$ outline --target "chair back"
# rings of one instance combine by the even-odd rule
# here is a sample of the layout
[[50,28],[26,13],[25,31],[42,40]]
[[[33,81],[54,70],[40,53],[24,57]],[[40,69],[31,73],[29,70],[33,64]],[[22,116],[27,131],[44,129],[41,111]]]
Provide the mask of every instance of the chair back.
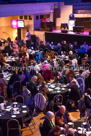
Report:
[[24,97],[21,95],[17,95],[16,98],[16,102],[18,102],[24,104]]
[[13,94],[11,95],[15,96],[21,94],[21,83],[19,81],[15,81],[13,84]]
[[53,100],[54,102],[54,104],[58,105],[62,105],[63,101],[63,96],[61,95],[55,95]]
[[85,92],[85,82],[83,78],[77,78],[77,82],[79,83],[81,91],[82,91],[82,94],[86,93]]
[[39,125],[39,129],[41,136],[43,136],[44,135],[43,130],[43,124],[41,122]]
[[21,90],[21,83],[19,81],[15,81],[13,85],[13,88],[20,88]]
[[7,125],[7,136],[21,136],[21,134],[18,120],[14,119],[10,120],[8,120]]
[[0,96],[0,103],[3,103],[5,99],[3,96]]
[[45,108],[46,104],[46,100],[44,96],[42,95],[44,94],[38,93],[34,96],[35,106],[35,107],[40,109],[42,112]]
[[8,129],[19,128],[19,124],[18,120],[14,119],[10,119],[12,120],[8,120],[7,125],[7,127]]

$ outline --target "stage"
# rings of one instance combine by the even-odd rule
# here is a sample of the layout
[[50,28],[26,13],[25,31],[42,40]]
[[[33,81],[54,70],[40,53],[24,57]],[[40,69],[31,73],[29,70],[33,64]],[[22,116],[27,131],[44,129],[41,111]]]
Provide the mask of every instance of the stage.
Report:
[[69,43],[74,43],[72,42],[77,41],[79,45],[82,45],[85,40],[89,45],[91,42],[91,35],[89,35],[89,31],[85,31],[81,33],[73,32],[69,31],[66,33],[62,33],[62,31],[60,30],[53,30],[50,32],[45,32],[45,40],[49,40],[47,41],[52,42],[53,40],[54,44],[56,42],[62,42],[60,41],[65,40]]

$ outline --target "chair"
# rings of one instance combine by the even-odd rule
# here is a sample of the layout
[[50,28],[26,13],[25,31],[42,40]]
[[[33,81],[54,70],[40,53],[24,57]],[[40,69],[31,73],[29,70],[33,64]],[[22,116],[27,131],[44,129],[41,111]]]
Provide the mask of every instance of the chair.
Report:
[[7,125],[7,136],[21,136],[21,128],[20,128],[18,120],[14,119],[10,119],[12,120],[8,120]]
[[46,107],[46,98],[42,95],[44,94],[38,93],[34,96],[35,106],[35,108],[41,110],[39,111],[43,111]]
[[61,95],[55,95],[52,102],[49,103],[49,107],[53,108],[52,109],[53,112],[55,107],[56,108],[57,108],[62,105],[63,101],[63,96]]
[[39,125],[39,129],[41,136],[43,136],[44,135],[43,130],[43,124],[41,122]]
[[[25,127],[29,127],[29,128],[31,132],[32,135],[33,133],[32,129],[36,128],[35,127],[35,123],[33,119],[33,118],[35,111],[34,109],[33,113],[31,109],[29,117],[25,119],[24,123]],[[33,128],[30,127],[33,126]],[[26,131],[25,129],[24,131]],[[31,124],[30,125],[30,123],[31,123]]]
[[12,96],[15,97],[17,95],[21,94],[21,83],[19,81],[15,81],[13,84],[13,89]]
[[82,91],[82,94],[86,93],[85,92],[85,82],[83,78],[77,78],[77,82],[79,83],[81,91]]
[[0,136],[3,136],[2,132],[2,128],[0,126]]
[[25,101],[23,96],[22,95],[17,95],[16,98],[16,100],[14,101],[24,104]]
[[5,99],[3,96],[0,96],[0,103],[3,103]]

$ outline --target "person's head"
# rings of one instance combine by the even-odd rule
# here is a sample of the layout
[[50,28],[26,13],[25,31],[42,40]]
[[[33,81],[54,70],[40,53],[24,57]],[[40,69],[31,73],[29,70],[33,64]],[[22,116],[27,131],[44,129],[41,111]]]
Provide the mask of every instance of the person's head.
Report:
[[28,28],[27,31],[28,32],[29,32]]
[[74,86],[76,85],[76,81],[74,80],[72,80],[71,85]]
[[73,75],[70,75],[69,78],[70,81],[72,81],[74,77]]
[[24,43],[23,47],[24,45],[24,49],[26,47],[26,43]]
[[32,82],[36,83],[37,81],[37,76],[33,76],[31,79]]
[[54,113],[50,111],[49,110],[46,114],[46,116],[48,120],[52,120],[54,117]]
[[87,90],[87,94],[91,96],[91,88],[88,88]]
[[73,49],[73,46],[70,42],[69,47],[71,49]]
[[55,125],[53,129],[52,130],[53,134],[56,136],[60,134],[61,132],[61,128],[60,127],[56,125],[56,127]]
[[83,72],[83,70],[79,70],[79,74],[82,74]]
[[75,132],[73,128],[69,128],[67,134],[67,136],[73,136]]
[[82,65],[85,66],[87,61],[85,60],[87,59],[83,59],[82,61]]
[[72,55],[73,53],[73,51],[69,51],[69,55]]
[[82,44],[86,45],[87,44],[86,41]]
[[58,72],[58,76],[61,77],[62,77],[62,76],[61,72]]
[[61,114],[64,114],[66,111],[66,107],[63,105],[59,107],[59,110]]
[[74,44],[76,47],[78,45],[77,41],[75,41]]
[[63,44],[66,45],[66,41],[64,41]]

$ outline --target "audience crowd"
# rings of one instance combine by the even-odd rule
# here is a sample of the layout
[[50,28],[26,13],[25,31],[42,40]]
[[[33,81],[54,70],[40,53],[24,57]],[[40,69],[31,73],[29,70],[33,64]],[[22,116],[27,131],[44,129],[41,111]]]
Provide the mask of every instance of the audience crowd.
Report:
[[[6,100],[10,99],[14,99],[17,95],[21,95],[23,96],[25,100],[25,104],[31,108],[31,99],[34,99],[36,108],[41,111],[46,112],[46,117],[43,123],[43,136],[58,136],[61,134],[67,134],[67,136],[73,136],[75,132],[72,128],[68,128],[68,122],[72,121],[72,120],[69,114],[69,111],[79,109],[80,113],[80,116],[83,116],[83,112],[85,115],[85,111],[87,111],[87,118],[88,122],[91,122],[91,45],[88,45],[85,40],[82,45],[78,45],[77,41],[74,41],[74,44],[65,42],[67,41],[62,41],[59,43],[55,43],[46,41],[45,44],[42,40],[38,46],[38,43],[37,43],[30,40],[24,41],[17,38],[12,42],[10,38],[6,39],[8,40],[0,40],[0,96],[3,96]],[[58,104],[55,108],[52,102],[54,98],[50,99],[50,91],[48,87],[48,84],[57,84],[57,87],[59,87],[59,84],[66,85],[68,92],[63,96],[63,100],[62,105]],[[15,83],[17,83],[17,81],[20,85],[20,90],[19,88],[15,90]],[[62,95],[61,92],[60,93],[56,95]],[[84,109],[83,105],[84,103],[85,107]],[[51,109],[52,106],[53,108]]]

